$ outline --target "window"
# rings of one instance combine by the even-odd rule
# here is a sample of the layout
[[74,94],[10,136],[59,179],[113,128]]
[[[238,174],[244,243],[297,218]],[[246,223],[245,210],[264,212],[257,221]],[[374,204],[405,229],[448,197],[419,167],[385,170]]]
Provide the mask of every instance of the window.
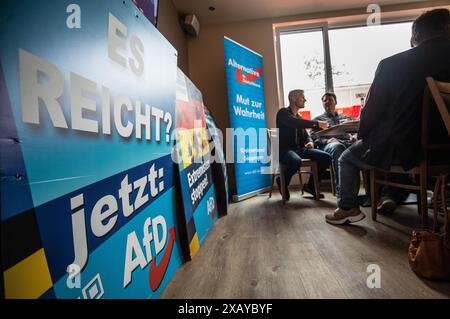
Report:
[[[284,99],[286,106],[288,102],[287,97],[289,91],[293,89],[304,89],[307,101],[304,107],[310,111],[312,117],[322,114],[323,110],[320,98],[326,91],[334,91],[338,99],[337,108],[341,110],[347,107],[363,104],[369,88],[373,80],[378,63],[383,59],[410,48],[411,22],[398,23],[375,26],[328,29],[326,27],[314,30],[302,30],[285,32],[281,31],[280,36],[280,51]],[[330,63],[325,63],[327,54],[330,58]],[[330,79],[327,86],[326,78]]]
[[334,91],[339,98],[339,106],[349,106],[361,104],[361,99],[366,95],[374,77],[376,69],[380,61],[385,58],[409,49],[412,23],[395,24],[366,27],[360,27],[330,30],[329,32],[330,50]]
[[317,104],[323,94],[326,90],[323,38],[322,29],[318,31],[300,32],[283,34],[280,36],[281,56],[283,80],[283,89],[285,103],[288,104],[288,93],[294,89],[304,89],[306,100],[305,108],[310,109],[315,109],[322,106]]

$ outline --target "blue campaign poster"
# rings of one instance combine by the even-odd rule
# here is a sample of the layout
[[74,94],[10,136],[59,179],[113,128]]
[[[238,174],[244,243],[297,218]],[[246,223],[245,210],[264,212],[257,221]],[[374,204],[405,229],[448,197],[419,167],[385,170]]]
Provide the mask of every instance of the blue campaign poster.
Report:
[[267,139],[263,74],[263,59],[261,55],[224,36],[225,67],[230,119],[230,126],[234,131],[232,138],[234,153],[234,165],[237,199],[253,194],[270,186],[269,174],[264,174],[269,163]]
[[215,187],[212,174],[209,140],[202,94],[182,71],[178,69],[177,86],[176,113],[177,147],[178,168],[181,184],[182,198],[187,231],[187,238],[191,257],[195,256],[207,235],[213,227],[218,218],[218,209],[215,194]]
[[130,0],[74,1],[3,1],[0,16],[0,143],[1,190],[2,266],[6,298],[158,298],[183,261],[176,220],[171,132],[175,123],[175,102],[177,62],[176,51]]

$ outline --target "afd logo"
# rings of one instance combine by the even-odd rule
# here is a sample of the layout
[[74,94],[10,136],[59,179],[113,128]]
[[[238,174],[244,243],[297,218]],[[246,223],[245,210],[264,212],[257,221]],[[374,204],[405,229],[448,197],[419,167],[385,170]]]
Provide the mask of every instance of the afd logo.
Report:
[[215,199],[214,197],[210,197],[207,201],[207,214],[210,215],[213,220],[215,219],[216,210],[217,210]]
[[[175,227],[168,229],[165,219],[161,214],[152,219],[149,216],[144,223],[141,244],[135,230],[127,235],[127,243],[125,260],[123,288],[126,288],[132,281],[133,272],[138,268],[144,269],[151,262],[148,279],[149,285],[152,291],[156,291],[160,286],[166,274],[176,239]],[[84,299],[99,299],[104,293],[103,287],[99,273],[83,290],[83,295]],[[70,289],[77,288],[81,288],[81,270],[78,265],[72,264],[66,269],[69,274],[67,281],[67,287]],[[156,263],[156,257],[162,250],[166,247],[157,265]],[[154,246],[155,255],[152,254],[152,246]]]
[[236,79],[238,83],[246,85],[250,85],[258,87],[260,87],[260,85],[254,82],[261,77],[262,71],[260,67],[252,68],[247,67],[240,64],[235,60],[230,58],[228,61],[228,66],[236,69]]
[[[128,233],[125,262],[123,287],[126,288],[132,281],[132,273],[138,268],[144,269],[147,265],[151,263],[149,274],[149,284],[152,291],[156,291],[159,287],[167,271],[176,238],[174,227],[168,229],[165,219],[161,214],[153,219],[149,218],[145,221],[143,231],[143,237],[140,242],[135,232]],[[156,256],[161,252],[163,252],[158,264],[156,262]],[[152,254],[152,246],[154,246],[155,255]],[[164,246],[166,248],[163,253]]]

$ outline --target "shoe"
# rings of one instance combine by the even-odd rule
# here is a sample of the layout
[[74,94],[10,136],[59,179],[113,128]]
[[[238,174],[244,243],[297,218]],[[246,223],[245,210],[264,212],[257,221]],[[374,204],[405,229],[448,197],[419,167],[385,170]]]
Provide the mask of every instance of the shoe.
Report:
[[[281,183],[279,175],[276,179],[276,181],[278,188],[279,191],[281,196],[282,196]],[[286,187],[286,196],[285,200],[288,201],[289,201],[290,197],[290,193],[289,192],[288,187]]]
[[[314,187],[312,187],[308,184],[304,184],[303,189],[303,191],[308,193],[312,195],[314,198],[318,198],[316,196]],[[320,199],[323,199],[325,195],[321,194],[319,196]]]
[[353,223],[358,222],[365,218],[365,214],[360,211],[359,207],[356,207],[349,210],[345,210],[340,208],[336,209],[333,214],[328,214],[325,218],[328,223],[336,225],[341,225],[347,223]]
[[382,197],[379,202],[377,206],[377,208],[378,212],[388,214],[393,213],[397,206],[396,202],[391,198],[389,197]]

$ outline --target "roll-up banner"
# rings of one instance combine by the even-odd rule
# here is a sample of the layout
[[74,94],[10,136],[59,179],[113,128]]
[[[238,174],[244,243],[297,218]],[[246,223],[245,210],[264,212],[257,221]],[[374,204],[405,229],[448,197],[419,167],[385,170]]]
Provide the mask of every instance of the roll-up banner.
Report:
[[157,298],[183,261],[175,219],[172,149],[170,134],[175,123],[175,102],[177,62],[176,51],[130,0],[76,1],[26,1],[4,1],[0,15],[0,107],[2,267],[6,298]]
[[214,185],[212,176],[210,150],[202,94],[182,71],[178,69],[177,84],[176,117],[176,145],[177,149],[176,158],[179,170],[183,203],[190,256],[192,257],[198,252],[199,248],[217,220],[218,216]]
[[270,177],[267,173],[269,164],[267,133],[263,76],[263,59],[261,55],[242,45],[224,36],[225,65],[230,121],[232,135],[228,143],[233,143],[234,159],[234,168],[236,187],[236,192],[233,197],[234,200],[244,199],[266,189],[270,186]]

